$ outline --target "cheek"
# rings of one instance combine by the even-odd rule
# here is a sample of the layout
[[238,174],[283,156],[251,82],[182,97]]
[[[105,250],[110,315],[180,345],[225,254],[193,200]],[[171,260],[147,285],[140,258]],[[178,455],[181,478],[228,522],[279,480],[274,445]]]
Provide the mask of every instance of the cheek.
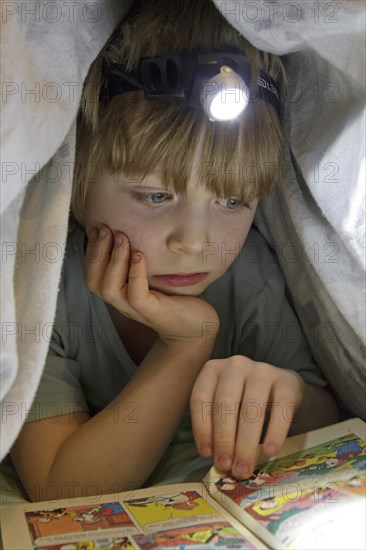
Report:
[[222,248],[229,250],[227,251],[232,251],[236,250],[239,252],[246,240],[251,224],[247,226],[243,227],[244,226],[238,227],[233,227],[228,231],[224,231],[221,235],[218,240],[222,243]]
[[146,229],[141,231],[141,228],[137,227],[133,224],[129,224],[129,226],[125,227],[124,231],[129,239],[131,246],[143,252],[147,259],[149,260],[156,245],[156,241],[153,234]]
[[228,224],[221,226],[221,230],[216,234],[215,245],[220,262],[220,266],[219,266],[221,273],[224,273],[235,260],[238,255],[239,255],[244,244],[253,221],[254,213],[251,215],[246,217],[241,223],[235,224]]
[[117,204],[116,201],[110,201],[107,205],[103,199],[98,202],[93,202],[87,210],[88,213],[85,226],[88,234],[93,227],[100,227],[105,224],[112,230],[113,234],[120,232],[124,233],[128,238],[131,246],[136,249],[141,250],[145,255],[148,261],[148,266],[156,254],[156,250],[159,245],[159,234],[161,237],[161,231],[147,223],[143,218],[133,214],[131,211],[131,204],[129,207],[123,204]]
[[130,245],[133,249],[140,250],[144,254],[147,261],[148,273],[153,269],[156,269],[156,263],[162,255],[161,242],[161,232],[154,230],[155,229],[141,219],[134,219],[130,216],[124,223],[119,223],[115,229],[124,232],[129,239]]

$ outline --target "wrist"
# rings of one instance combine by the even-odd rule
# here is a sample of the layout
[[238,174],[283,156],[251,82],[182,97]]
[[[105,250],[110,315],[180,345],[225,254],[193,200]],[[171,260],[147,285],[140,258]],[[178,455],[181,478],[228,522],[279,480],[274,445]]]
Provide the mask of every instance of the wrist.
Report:
[[208,338],[199,337],[186,339],[188,338],[163,337],[160,335],[157,340],[155,345],[157,350],[165,356],[167,355],[172,356],[178,356],[183,360],[189,360],[190,364],[202,364],[210,359],[212,351],[215,341],[215,337],[211,336]]
[[171,339],[165,342],[159,336],[141,364],[137,374],[141,375],[144,371],[152,369],[154,370],[168,368],[167,373],[176,372],[181,371],[184,376],[195,373],[195,376],[197,376],[206,362],[210,359],[214,342],[214,340],[209,342],[202,343],[202,341],[189,342]]
[[193,349],[201,348],[203,349],[208,348],[212,348],[215,342],[220,326],[218,319],[216,322],[202,323],[201,327],[194,336],[178,336],[160,333],[158,336],[159,340],[167,347],[173,349],[184,349],[195,348]]

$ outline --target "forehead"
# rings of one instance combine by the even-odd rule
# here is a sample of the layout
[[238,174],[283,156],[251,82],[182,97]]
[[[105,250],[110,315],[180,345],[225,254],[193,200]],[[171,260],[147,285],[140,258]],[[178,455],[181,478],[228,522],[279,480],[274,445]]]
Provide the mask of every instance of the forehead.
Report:
[[167,154],[163,159],[162,157],[155,163],[145,164],[143,157],[135,158],[133,162],[125,163],[121,165],[116,169],[108,165],[107,170],[109,173],[108,181],[125,186],[130,187],[138,185],[144,185],[154,187],[162,187],[183,193],[188,187],[197,186],[206,186],[208,179],[218,173],[219,169],[219,163],[211,161],[211,159],[204,155],[203,146],[202,132],[195,146],[190,147],[186,145],[186,154],[183,159],[180,155]]
[[152,103],[142,100],[135,108],[126,111],[126,106],[117,101],[115,107],[107,106],[93,142],[91,158],[100,166],[111,173],[118,174],[117,181],[124,185],[137,185],[148,176],[158,178],[157,184],[183,194],[192,183],[205,186],[215,196],[231,196],[236,195],[246,201],[266,196],[278,176],[267,168],[275,164],[270,151],[266,169],[263,172],[263,162],[267,157],[265,152],[258,153],[260,147],[260,140],[255,132],[256,140],[252,139],[253,121],[247,117],[244,124],[239,121],[228,124],[210,123],[207,118],[185,107],[178,109],[159,103]]

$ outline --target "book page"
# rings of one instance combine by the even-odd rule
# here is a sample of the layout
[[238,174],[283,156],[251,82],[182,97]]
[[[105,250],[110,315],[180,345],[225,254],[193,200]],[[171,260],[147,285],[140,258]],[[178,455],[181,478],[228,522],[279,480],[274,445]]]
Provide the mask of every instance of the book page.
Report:
[[220,548],[250,549],[268,548],[226,512],[208,494],[203,483],[153,487],[149,489],[132,491],[118,495],[107,495],[85,498],[11,506],[2,508],[2,525],[4,550],[38,549],[47,550],[147,549]]
[[246,480],[239,481],[229,476],[224,477],[212,469],[204,480],[210,493],[246,526],[271,547],[276,548],[317,549],[341,549],[348,548],[364,550],[366,546],[365,520],[366,514],[366,462],[365,423],[360,420],[350,420],[319,430],[288,439],[279,457],[268,461],[259,462],[252,476]]

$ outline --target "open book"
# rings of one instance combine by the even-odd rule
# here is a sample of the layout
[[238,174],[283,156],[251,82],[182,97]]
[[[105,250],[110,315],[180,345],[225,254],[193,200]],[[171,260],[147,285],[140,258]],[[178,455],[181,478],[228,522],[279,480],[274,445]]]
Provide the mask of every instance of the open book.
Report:
[[366,549],[366,501],[365,494],[366,478],[366,424],[357,418],[288,439],[279,458],[260,462],[250,479],[243,481],[221,476],[212,468],[201,483],[159,486],[116,494],[5,506],[1,511],[2,533],[4,550],[41,549],[56,550],[139,549],[228,549],[267,548],[326,549]]

